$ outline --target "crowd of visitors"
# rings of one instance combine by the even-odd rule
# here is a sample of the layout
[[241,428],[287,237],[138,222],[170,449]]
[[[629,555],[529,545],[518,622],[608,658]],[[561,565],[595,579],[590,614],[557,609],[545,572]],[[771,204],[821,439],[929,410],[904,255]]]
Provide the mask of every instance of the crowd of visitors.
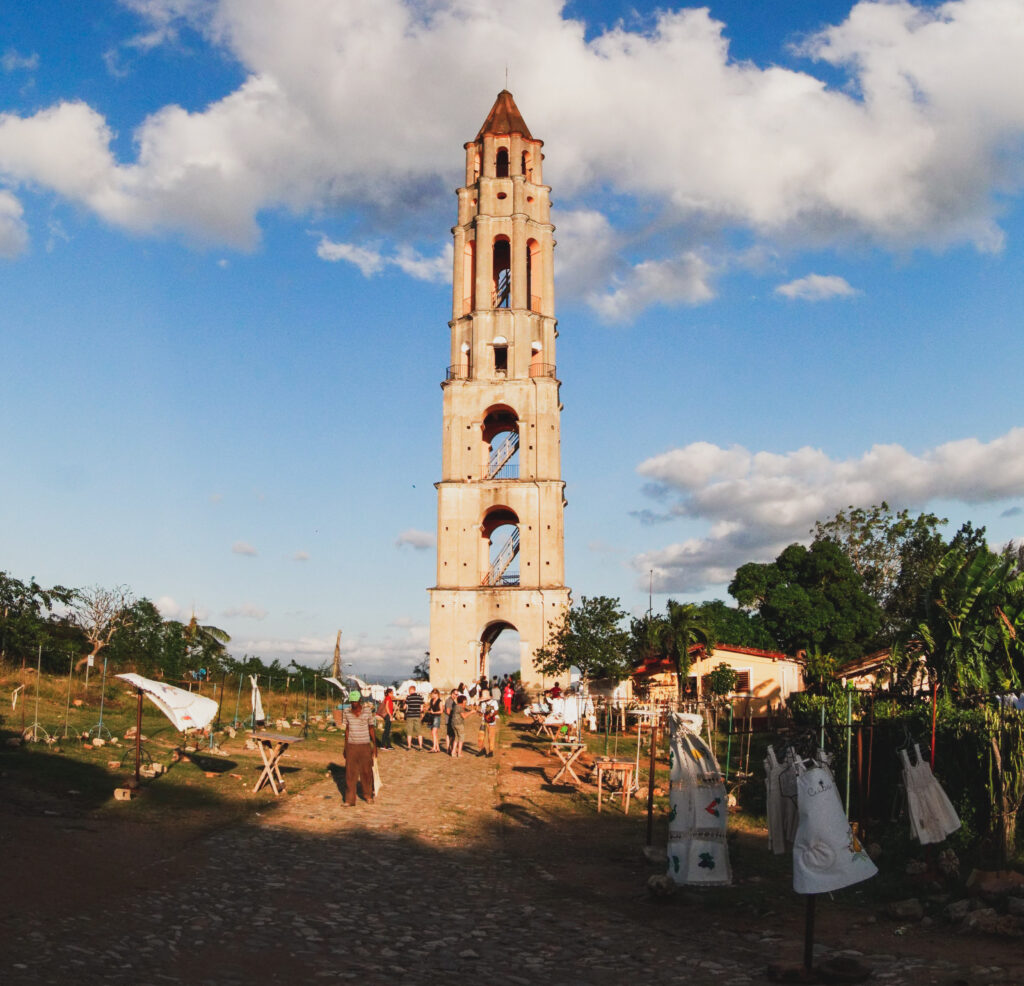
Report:
[[[462,682],[444,698],[436,687],[421,691],[411,684],[404,702],[396,697],[394,688],[388,687],[375,709],[367,696],[354,692],[342,717],[345,729],[346,783],[345,805],[355,805],[358,785],[362,787],[364,799],[373,802],[372,769],[378,750],[393,750],[393,723],[402,720],[406,749],[448,754],[453,759],[461,758],[465,751],[467,720],[474,717],[477,721],[475,756],[494,757],[502,709],[506,715],[523,706],[523,696],[510,676],[501,679],[483,676],[468,687]],[[376,723],[379,719],[381,732],[378,743]],[[425,737],[429,739],[429,746],[424,745]]]

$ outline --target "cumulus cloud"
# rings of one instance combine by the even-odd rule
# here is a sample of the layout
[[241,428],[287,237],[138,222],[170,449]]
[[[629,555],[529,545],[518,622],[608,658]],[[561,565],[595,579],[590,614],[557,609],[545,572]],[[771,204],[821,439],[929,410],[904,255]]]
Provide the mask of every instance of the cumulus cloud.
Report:
[[159,612],[163,619],[187,623],[194,615],[199,622],[205,621],[210,615],[207,609],[194,605],[188,607],[181,605],[172,597],[165,595],[154,600],[154,605]]
[[29,55],[23,55],[12,48],[7,48],[0,57],[0,67],[6,73],[12,73],[18,71],[35,71],[39,65],[39,53],[33,53]]
[[241,618],[258,620],[262,620],[269,614],[265,608],[249,602],[245,602],[238,606],[228,608],[223,611],[223,616],[229,618]]
[[740,446],[725,448],[700,441],[641,462],[637,472],[648,478],[666,506],[657,515],[706,523],[707,535],[692,538],[634,557],[633,566],[644,574],[653,569],[659,591],[693,591],[730,581],[737,566],[751,560],[769,560],[792,541],[806,541],[815,522],[850,504],[867,505],[882,502],[919,509],[936,500],[982,503],[1024,495],[1024,428],[1015,428],[988,443],[972,438],[952,441],[916,455],[898,445],[876,445],[857,459],[835,460],[821,450],[807,447],[786,453],[752,452]]
[[[424,624],[401,625],[399,618],[391,623],[399,633],[375,638],[365,634],[354,637],[343,635],[341,641],[342,662],[352,665],[352,670],[361,675],[386,675],[398,678],[405,676],[422,657],[429,644],[429,627]],[[256,654],[265,660],[277,659],[286,664],[292,660],[308,667],[315,667],[332,660],[336,636],[332,633],[321,636],[312,635],[295,638],[276,638],[272,637],[241,639],[236,636],[231,643],[231,652],[239,657],[244,653]]]
[[818,301],[836,297],[852,297],[859,293],[843,277],[836,275],[826,275],[811,274],[776,287],[774,293],[790,299],[812,301]]
[[256,548],[247,542],[240,540],[234,542],[231,549],[234,554],[246,556],[257,556],[258,552]]
[[398,536],[395,543],[397,547],[409,546],[419,551],[427,550],[435,545],[435,538],[432,533],[413,529],[407,529]]
[[346,261],[356,266],[365,277],[371,277],[390,267],[396,267],[417,280],[442,283],[451,279],[452,269],[452,248],[449,244],[435,257],[424,257],[417,251],[407,246],[400,247],[393,256],[386,256],[374,249],[343,242],[334,242],[323,236],[317,247],[317,256],[328,261]]
[[[806,39],[795,53],[799,69],[732,58],[724,28],[706,9],[662,10],[637,31],[620,24],[598,33],[565,16],[562,0],[525,0],[510,7],[467,0],[377,0],[370,18],[362,4],[322,0],[298,5],[286,0],[125,0],[146,27],[129,41],[139,50],[174,40],[181,29],[197,31],[246,73],[239,87],[197,112],[168,104],[137,123],[134,160],[117,160],[108,122],[94,107],[68,100],[28,114],[0,114],[0,175],[58,193],[118,227],[145,233],[167,232],[246,249],[259,242],[259,213],[280,208],[320,216],[335,209],[394,225],[398,243],[409,237],[404,222],[419,230],[451,218],[450,187],[459,176],[458,146],[474,134],[488,107],[465,97],[495,89],[494,49],[518,67],[517,99],[533,131],[549,140],[546,178],[573,212],[595,212],[592,199],[630,235],[618,239],[603,289],[590,279],[591,302],[605,318],[624,318],[646,303],[695,303],[712,295],[707,275],[718,266],[692,242],[695,227],[708,222],[778,243],[866,241],[901,250],[967,242],[984,251],[1000,248],[999,210],[1022,185],[1024,24],[1018,0],[955,0],[935,5],[859,2],[844,20]],[[349,244],[349,259],[372,271],[390,263],[414,276],[443,280],[448,265],[422,256]],[[647,249],[639,223],[659,234]],[[453,73],[449,52],[464,53]]]
[[23,208],[18,199],[9,191],[0,189],[0,257],[12,259],[23,253],[28,246],[28,230],[23,218]]

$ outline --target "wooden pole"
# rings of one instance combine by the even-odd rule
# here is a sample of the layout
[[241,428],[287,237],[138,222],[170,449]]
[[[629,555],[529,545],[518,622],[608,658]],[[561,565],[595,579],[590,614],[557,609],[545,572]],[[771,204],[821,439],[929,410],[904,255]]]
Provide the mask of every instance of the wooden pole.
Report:
[[656,716],[652,706],[650,745],[647,809],[647,838],[646,845],[650,847],[653,843],[653,802],[655,782],[657,738],[660,721],[660,715]]
[[140,780],[141,746],[142,724],[142,713],[143,693],[141,689],[137,689],[137,712],[135,742],[135,779],[137,786]]
[[214,728],[219,729],[221,725],[221,713],[223,702],[224,692],[227,672],[223,670],[220,686],[217,715]]

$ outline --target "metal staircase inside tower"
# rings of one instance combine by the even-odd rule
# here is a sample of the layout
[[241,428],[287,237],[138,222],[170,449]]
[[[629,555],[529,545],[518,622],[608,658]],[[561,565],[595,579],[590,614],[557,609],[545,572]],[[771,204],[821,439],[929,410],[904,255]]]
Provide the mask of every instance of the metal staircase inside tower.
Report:
[[482,580],[481,584],[487,586],[510,585],[519,585],[518,575],[506,576],[505,573],[518,554],[520,545],[520,534],[518,528],[514,528],[511,535],[501,548],[497,556]]
[[[510,432],[498,448],[491,451],[489,459],[488,479],[496,478],[499,473],[515,453],[519,446],[519,435],[517,431]],[[505,476],[499,478],[516,478],[513,476]]]

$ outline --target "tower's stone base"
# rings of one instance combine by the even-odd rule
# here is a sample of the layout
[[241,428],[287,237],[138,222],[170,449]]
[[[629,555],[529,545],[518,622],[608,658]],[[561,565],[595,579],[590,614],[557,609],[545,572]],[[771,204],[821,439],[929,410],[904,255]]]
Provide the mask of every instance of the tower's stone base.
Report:
[[[534,664],[534,653],[548,641],[552,624],[557,624],[570,604],[570,590],[565,587],[538,589],[510,587],[468,589],[430,589],[430,681],[436,685],[451,688],[462,682],[468,684],[481,674],[481,656],[503,626],[517,631],[520,639],[520,669],[524,686],[531,691],[551,686],[556,679],[543,677]],[[568,674],[559,679],[563,685],[567,683]]]

